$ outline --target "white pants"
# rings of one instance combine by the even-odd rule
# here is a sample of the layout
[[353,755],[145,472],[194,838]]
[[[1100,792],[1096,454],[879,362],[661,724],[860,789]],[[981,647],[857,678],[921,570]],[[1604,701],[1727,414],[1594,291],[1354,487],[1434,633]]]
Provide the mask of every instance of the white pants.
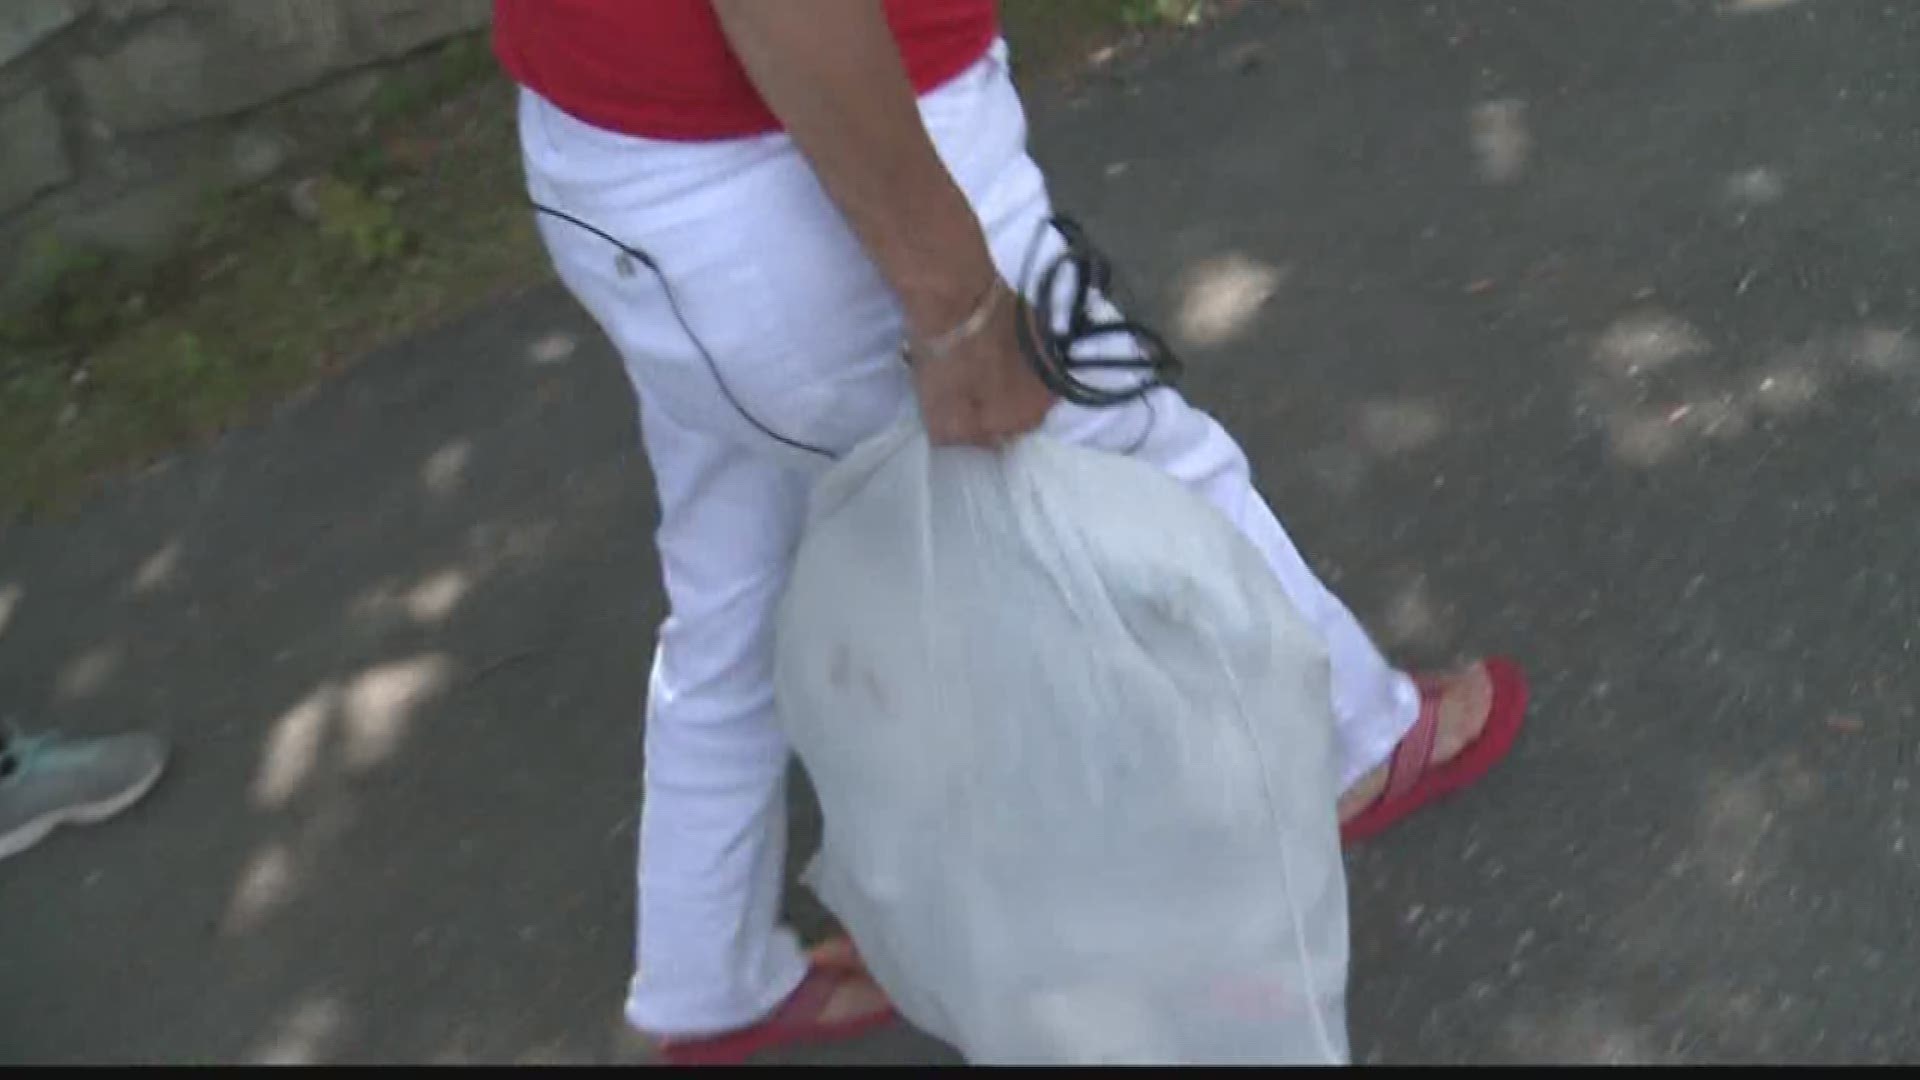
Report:
[[[904,323],[898,304],[786,135],[696,144],[658,142],[610,133],[574,120],[531,92],[522,95],[519,128],[532,198],[591,227],[540,214],[542,234],[560,276],[621,352],[639,402],[641,435],[656,478],[661,514],[657,543],[671,613],[660,630],[649,690],[639,859],[637,968],[626,1009],[629,1022],[646,1033],[692,1035],[739,1028],[769,1013],[799,984],[806,967],[796,937],[779,924],[786,833],[784,780],[790,754],[776,721],[771,676],[771,614],[790,566],[810,485],[831,458],[887,426],[913,398],[899,355]],[[1251,483],[1247,458],[1217,422],[1169,390],[1111,411],[1057,406],[1043,428],[1051,436],[1141,457],[1202,493],[1250,537],[1329,646],[1344,786],[1387,758],[1418,712],[1413,684],[1389,666],[1348,611],[1318,582]],[[1043,177],[1025,152],[1026,121],[1000,46],[969,72],[922,99],[922,113],[941,156],[980,217],[1002,274],[1017,285],[1036,235],[1057,249]]]

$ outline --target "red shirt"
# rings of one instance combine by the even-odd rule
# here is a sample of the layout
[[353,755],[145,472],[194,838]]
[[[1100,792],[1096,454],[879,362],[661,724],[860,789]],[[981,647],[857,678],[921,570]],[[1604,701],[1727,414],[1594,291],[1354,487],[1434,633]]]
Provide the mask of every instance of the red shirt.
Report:
[[[729,47],[709,0],[494,0],[494,48],[500,63],[512,77],[576,118],[598,127],[640,137],[695,141],[763,134],[781,129]],[[915,89],[922,94],[963,73],[988,50],[998,33],[997,0],[883,0],[885,13]]]

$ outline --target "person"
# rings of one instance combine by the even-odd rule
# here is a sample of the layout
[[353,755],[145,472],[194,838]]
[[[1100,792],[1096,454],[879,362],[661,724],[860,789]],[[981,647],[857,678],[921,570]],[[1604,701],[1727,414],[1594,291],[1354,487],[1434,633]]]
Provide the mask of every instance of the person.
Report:
[[545,247],[562,281],[618,349],[637,399],[640,432],[660,503],[656,543],[670,609],[654,651],[645,717],[636,958],[625,1015],[672,1062],[734,1062],[772,1046],[855,1035],[889,1020],[889,1006],[844,937],[807,953],[780,920],[789,750],[776,720],[771,675],[772,614],[794,555],[810,485],[838,457],[915,406],[936,444],[995,447],[1033,432],[1146,460],[1205,496],[1252,540],[1329,648],[1341,760],[1343,837],[1363,840],[1425,802],[1471,782],[1507,750],[1524,709],[1525,683],[1511,662],[1494,660],[1421,680],[1392,669],[1348,610],[1317,580],[1252,484],[1247,457],[1220,424],[1165,387],[1123,408],[1093,409],[1056,401],[1019,347],[1021,267],[1063,250],[1043,176],[1026,151],[1026,123],[992,0],[495,0],[495,54],[519,87],[518,126],[526,182]]
[[167,758],[167,744],[155,735],[139,732],[92,738],[66,738],[45,735],[25,736],[0,728],[0,860],[24,852],[64,824],[90,824],[111,818],[139,802],[161,778]]

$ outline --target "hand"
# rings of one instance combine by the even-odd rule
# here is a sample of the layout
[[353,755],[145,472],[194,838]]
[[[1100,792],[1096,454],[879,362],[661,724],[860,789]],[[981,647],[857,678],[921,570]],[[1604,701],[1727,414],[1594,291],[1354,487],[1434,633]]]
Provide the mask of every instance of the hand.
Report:
[[969,445],[988,448],[1000,447],[1039,427],[1054,404],[1054,397],[1033,371],[1019,346],[1016,329],[1018,319],[1031,317],[1027,306],[1014,295],[1002,297],[993,315],[979,331],[960,341],[942,355],[914,360],[913,373],[923,421],[934,445]]

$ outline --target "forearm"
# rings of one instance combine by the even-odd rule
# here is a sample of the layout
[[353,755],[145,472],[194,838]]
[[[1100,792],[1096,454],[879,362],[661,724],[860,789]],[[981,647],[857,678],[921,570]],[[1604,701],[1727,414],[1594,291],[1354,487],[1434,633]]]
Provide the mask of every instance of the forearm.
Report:
[[936,152],[920,116],[915,94],[877,0],[712,0],[726,35],[763,98],[779,117],[904,308],[911,334],[920,339],[941,334],[963,320],[994,279],[994,268],[978,219]]

